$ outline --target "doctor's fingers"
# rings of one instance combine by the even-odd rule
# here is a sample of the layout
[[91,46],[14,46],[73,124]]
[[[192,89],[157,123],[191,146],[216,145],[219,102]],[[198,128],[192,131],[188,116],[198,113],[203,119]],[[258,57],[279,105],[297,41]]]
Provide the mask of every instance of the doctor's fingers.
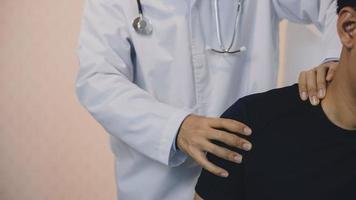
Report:
[[307,79],[307,88],[309,99],[311,104],[315,106],[319,104],[320,102],[320,101],[317,95],[317,85],[316,70],[309,70],[306,75]]
[[210,142],[211,141],[205,141],[207,142],[203,144],[203,147],[205,151],[214,155],[225,160],[231,161],[240,164],[242,161],[242,157],[240,154],[223,147],[217,145]]
[[327,62],[320,65],[316,68],[317,84],[318,94],[318,98],[320,99],[324,98],[326,94],[327,82],[329,82],[333,79],[338,63],[337,61],[329,61],[331,62]]
[[299,89],[300,95],[302,100],[307,100],[309,95],[309,99],[312,105],[317,105],[320,103],[320,99],[324,98],[326,94],[327,82],[331,81],[333,78],[339,62],[331,61],[322,64],[315,68],[308,71],[307,71],[300,73],[299,80]]
[[230,119],[218,118],[210,118],[208,124],[213,128],[219,129],[223,129],[233,133],[237,133],[248,136],[252,134],[252,130],[246,125],[242,123],[235,120]]
[[306,101],[308,99],[307,86],[307,79],[306,75],[307,73],[308,72],[304,71],[299,74],[299,78],[298,85],[300,97],[303,101]]
[[328,70],[328,68],[326,67],[319,67],[316,69],[317,83],[317,89],[318,95],[317,95],[319,99],[323,99],[325,97],[326,91],[326,74]]
[[326,79],[326,81],[330,82],[331,81],[332,81],[335,75],[335,73],[339,64],[339,62],[333,61],[331,62],[325,63],[325,65],[328,65]]
[[214,140],[220,142],[221,142],[229,146],[241,149],[247,151],[251,150],[252,146],[252,144],[246,140],[234,134],[233,134],[223,131],[212,129],[214,130],[209,131],[208,133],[208,137],[210,140]]
[[203,168],[211,173],[212,173],[218,176],[223,177],[228,177],[228,175],[229,175],[227,171],[219,167],[207,160],[206,155],[206,153],[202,151],[197,150],[197,151],[192,155],[195,161]]

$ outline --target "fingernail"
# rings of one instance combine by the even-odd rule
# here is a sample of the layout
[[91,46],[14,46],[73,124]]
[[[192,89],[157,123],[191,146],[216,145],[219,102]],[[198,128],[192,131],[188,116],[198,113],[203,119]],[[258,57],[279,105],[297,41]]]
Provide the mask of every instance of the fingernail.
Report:
[[304,101],[308,99],[307,93],[306,92],[302,92],[301,95],[302,100],[304,100]]
[[251,150],[252,146],[250,143],[244,143],[242,147],[243,147],[243,149],[247,151]]
[[220,173],[220,176],[225,177],[225,178],[228,177],[228,173],[227,172],[224,172]]
[[246,135],[251,135],[252,134],[252,130],[250,128],[246,127],[245,126],[244,130],[243,130]]
[[325,94],[325,89],[320,89],[318,92],[319,99],[320,98],[324,98]]
[[311,104],[315,106],[317,106],[319,104],[319,100],[316,96],[312,96],[310,99]]
[[234,157],[234,161],[238,163],[241,163],[242,161],[242,157],[237,155]]

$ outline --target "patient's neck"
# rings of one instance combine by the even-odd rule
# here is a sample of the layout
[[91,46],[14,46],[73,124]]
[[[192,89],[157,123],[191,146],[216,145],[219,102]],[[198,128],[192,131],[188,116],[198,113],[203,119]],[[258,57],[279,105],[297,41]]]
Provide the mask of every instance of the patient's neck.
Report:
[[331,121],[338,126],[344,129],[349,130],[356,130],[356,86],[356,78],[351,75],[355,73],[350,73],[350,70],[356,70],[351,68],[351,64],[346,61],[347,59],[342,58],[338,67],[336,75],[334,79],[330,84],[328,88],[326,98],[322,102],[322,106],[326,114]]

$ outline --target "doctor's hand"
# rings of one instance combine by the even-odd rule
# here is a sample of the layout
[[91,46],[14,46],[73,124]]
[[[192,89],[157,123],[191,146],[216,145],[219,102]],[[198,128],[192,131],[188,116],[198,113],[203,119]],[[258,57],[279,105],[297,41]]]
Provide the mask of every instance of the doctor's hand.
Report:
[[235,147],[244,150],[249,151],[252,147],[251,143],[237,135],[237,134],[249,136],[252,132],[250,128],[240,122],[229,119],[215,118],[211,118],[194,115],[189,115],[183,122],[180,128],[177,139],[177,144],[179,149],[191,157],[206,170],[218,176],[224,177],[228,177],[228,172],[207,160],[206,155],[207,152],[223,159],[238,163],[242,163],[242,155],[217,145],[211,141],[218,141],[226,144],[232,147]]
[[300,98],[304,101],[308,100],[309,98],[310,103],[315,106],[319,104],[321,99],[325,97],[326,93],[327,83],[332,81],[334,77],[338,64],[338,62],[332,61],[331,62],[327,62],[322,64],[317,67],[310,70],[301,72],[299,76],[299,88]]

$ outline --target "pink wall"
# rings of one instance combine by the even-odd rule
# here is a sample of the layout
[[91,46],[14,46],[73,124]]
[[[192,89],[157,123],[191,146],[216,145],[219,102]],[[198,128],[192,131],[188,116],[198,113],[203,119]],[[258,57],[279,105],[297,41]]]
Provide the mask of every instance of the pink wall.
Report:
[[115,189],[113,159],[108,146],[107,135],[103,130],[78,103],[74,92],[74,82],[78,68],[78,64],[75,52],[81,15],[83,4],[83,0],[0,0],[0,200],[106,200],[115,199]]

